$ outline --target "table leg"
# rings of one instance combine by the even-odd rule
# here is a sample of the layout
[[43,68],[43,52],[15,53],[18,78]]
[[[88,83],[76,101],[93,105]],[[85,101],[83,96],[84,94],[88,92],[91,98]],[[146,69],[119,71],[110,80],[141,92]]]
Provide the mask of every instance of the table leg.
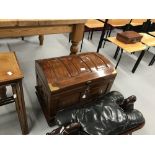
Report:
[[21,37],[23,41],[24,39],[23,35],[22,37]]
[[117,68],[117,67],[121,59],[123,53],[123,49],[121,49],[120,57],[119,58],[117,63],[115,67],[116,70]]
[[44,36],[43,35],[39,35],[40,46],[41,45],[43,45]]
[[13,85],[12,84],[12,88],[15,100],[16,108],[18,115],[19,120],[22,132],[23,135],[28,134],[29,130],[28,132],[28,126],[26,112],[25,107],[24,96],[23,92],[22,81],[21,81],[17,83]]
[[78,51],[78,45],[79,43],[82,39],[84,31],[84,24],[76,24],[78,25],[74,25],[73,28],[71,36],[71,42],[72,44],[70,49],[71,53],[69,54],[76,54]]
[[153,64],[155,61],[155,55],[154,55],[149,64],[149,66],[153,65]]
[[3,87],[0,87],[0,98],[6,98],[8,96],[6,94],[7,90],[5,86],[1,86]]
[[143,57],[145,53],[145,50],[141,51],[141,52],[132,70],[132,72],[133,74],[136,70],[139,64]]
[[117,47],[115,54],[113,58],[116,59],[117,59],[118,53],[119,55],[120,47]]

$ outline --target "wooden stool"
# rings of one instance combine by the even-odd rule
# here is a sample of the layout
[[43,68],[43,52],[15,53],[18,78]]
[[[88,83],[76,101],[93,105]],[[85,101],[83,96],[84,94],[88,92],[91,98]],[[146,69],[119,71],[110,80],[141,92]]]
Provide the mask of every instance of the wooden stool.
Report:
[[[18,64],[16,56],[14,52],[6,52],[4,53],[0,53],[0,106],[15,102],[19,120],[22,132],[22,134],[28,134],[28,127],[26,114],[24,98],[23,91],[22,83],[23,75]],[[8,86],[9,84],[12,88],[13,96],[9,97],[7,97],[6,92],[6,86]]]
[[128,53],[141,52],[132,70],[132,72],[133,74],[136,70],[139,64],[145,53],[146,46],[140,42],[139,42],[132,44],[126,44],[117,40],[116,37],[109,37],[108,40],[116,45],[117,45],[117,49],[115,53],[114,58],[116,59],[119,52],[121,49],[121,53],[120,55],[117,63],[115,68],[117,68],[118,65],[121,59],[123,52],[126,53]]

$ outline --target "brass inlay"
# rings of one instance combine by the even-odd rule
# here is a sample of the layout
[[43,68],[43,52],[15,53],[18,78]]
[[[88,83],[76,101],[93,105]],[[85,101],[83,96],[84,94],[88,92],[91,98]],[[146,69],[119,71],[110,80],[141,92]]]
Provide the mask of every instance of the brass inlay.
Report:
[[59,90],[59,87],[55,87],[51,85],[53,84],[48,83],[50,84],[48,84],[51,91],[54,91]]
[[113,74],[117,74],[117,71],[115,70],[111,73]]

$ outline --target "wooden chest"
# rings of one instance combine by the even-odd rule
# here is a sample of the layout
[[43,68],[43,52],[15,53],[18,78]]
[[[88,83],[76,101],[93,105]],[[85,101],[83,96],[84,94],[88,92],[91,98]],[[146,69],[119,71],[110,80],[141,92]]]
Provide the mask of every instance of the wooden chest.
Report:
[[48,59],[36,60],[35,64],[36,70],[36,76],[37,84],[36,88],[38,97],[45,116],[49,125],[51,124],[57,111],[73,106],[76,106],[87,103],[91,101],[108,92],[109,92],[115,78],[116,74],[114,67],[109,60],[102,55],[92,52],[93,53],[85,53],[77,55],[73,55]]
[[118,33],[117,34],[116,38],[120,41],[127,44],[132,44],[138,42],[140,42],[143,36],[136,32],[132,31],[124,31],[126,32]]

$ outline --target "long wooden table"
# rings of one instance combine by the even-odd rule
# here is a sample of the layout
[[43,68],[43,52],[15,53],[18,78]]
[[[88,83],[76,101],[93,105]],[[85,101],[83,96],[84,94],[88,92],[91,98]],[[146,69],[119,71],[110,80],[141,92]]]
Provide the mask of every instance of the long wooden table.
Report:
[[82,40],[84,28],[84,23],[85,25],[86,20],[56,20],[46,19],[48,20],[42,19],[32,19],[34,20],[27,19],[29,20],[16,19],[12,20],[8,19],[0,19],[0,38],[13,37],[21,37],[35,35],[39,35],[40,45],[43,45],[43,39],[44,35],[50,34],[67,33],[72,33],[71,38],[71,42],[72,44],[70,49],[71,53],[72,54],[76,54],[78,51],[78,45],[81,40]]

